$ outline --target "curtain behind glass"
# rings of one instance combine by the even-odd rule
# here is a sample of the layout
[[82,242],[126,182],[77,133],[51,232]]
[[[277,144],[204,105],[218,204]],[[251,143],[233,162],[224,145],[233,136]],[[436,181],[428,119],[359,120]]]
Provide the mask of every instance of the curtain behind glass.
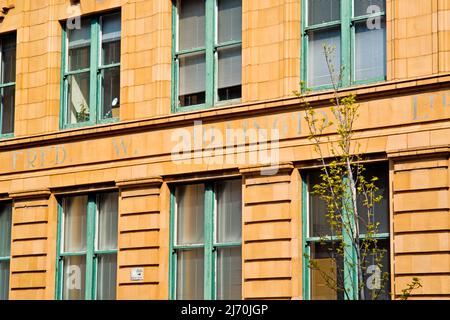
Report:
[[238,41],[242,39],[242,0],[218,0],[218,43],[222,43],[230,41]]
[[63,300],[85,300],[86,269],[86,256],[69,256],[63,258],[63,285],[62,296]]
[[12,214],[12,207],[11,203],[6,203],[2,202],[4,203],[0,203],[0,257],[10,257],[11,236]]
[[8,261],[0,261],[0,300],[6,300],[8,299],[9,291],[9,280],[10,266],[10,262]]
[[97,289],[97,300],[116,300],[116,281],[117,259],[117,254],[106,254],[99,256],[98,260]]
[[240,300],[242,297],[242,254],[241,247],[232,247],[230,248],[219,248],[217,256],[217,298],[221,300]]
[[204,196],[205,188],[203,184],[198,184],[194,185],[178,186],[175,193],[177,204],[177,245],[192,244],[202,244],[204,241]]
[[99,195],[97,199],[98,205],[98,231],[97,240],[98,250],[112,250],[117,249],[118,218],[118,192],[112,193],[104,193]]
[[63,200],[64,223],[64,252],[82,252],[86,250],[86,234],[87,210],[88,196],[77,196],[73,197],[68,197]]
[[340,0],[308,0],[308,25],[313,25],[318,24],[340,20]]
[[205,46],[205,0],[179,0],[177,5],[179,18],[178,22],[179,38],[179,46],[178,50],[183,50],[197,48]]
[[240,242],[242,238],[242,184],[241,180],[235,180],[231,181],[218,182],[215,186],[216,190],[217,206],[217,243]]
[[204,249],[195,249],[193,250],[180,250],[177,255],[177,299],[182,300],[200,300],[204,299]]
[[373,8],[370,7],[372,6],[376,6],[378,11],[382,12],[385,11],[385,6],[386,0],[354,0],[354,16],[363,16],[369,14],[374,13],[373,10],[368,10]]

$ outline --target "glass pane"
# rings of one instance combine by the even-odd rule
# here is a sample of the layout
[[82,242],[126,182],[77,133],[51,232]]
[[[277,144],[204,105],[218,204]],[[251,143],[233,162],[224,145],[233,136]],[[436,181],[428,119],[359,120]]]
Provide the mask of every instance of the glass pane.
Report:
[[179,22],[178,20],[179,40],[179,50],[183,50],[202,47],[205,47],[205,0],[180,0],[177,2]]
[[218,249],[217,258],[217,298],[220,300],[240,300],[242,297],[242,268],[241,247],[237,247],[233,248],[222,248]]
[[98,248],[100,250],[106,250],[117,249],[118,218],[118,193],[105,193],[98,196],[98,236],[97,234]]
[[68,108],[69,106],[68,114],[68,123],[73,124],[85,122],[89,121],[90,117],[89,103],[90,85],[90,74],[87,72],[75,75],[68,76]]
[[324,45],[335,48],[334,55],[332,58],[332,64],[337,76],[340,72],[341,48],[340,44],[341,40],[340,29],[329,29],[325,30],[312,31],[308,33],[309,37],[308,64],[308,85],[311,87],[323,85],[328,85],[332,84],[330,72],[328,67],[324,49]]
[[77,196],[75,197],[71,197],[65,198],[63,202],[64,222],[64,252],[80,252],[86,250],[86,229],[87,207],[88,196]]
[[[320,178],[321,171],[316,171],[308,174],[309,180],[308,184],[309,194],[309,237],[320,237],[333,235],[330,224],[327,218],[327,206],[325,202],[317,195],[313,194],[314,186],[320,184],[322,181],[321,176]],[[335,235],[337,230],[333,230]]]
[[108,254],[106,255],[101,255],[98,257],[98,261],[97,290],[97,300],[116,300],[116,281],[117,259],[117,254]]
[[[390,233],[389,222],[389,173],[387,165],[379,165],[377,166],[366,166],[366,170],[364,173],[365,179],[369,181],[375,176],[379,180],[374,183],[379,189],[377,195],[382,195],[382,200],[374,205],[373,216],[370,221],[370,223],[379,223],[378,229],[377,233]],[[358,200],[358,212],[360,216],[360,233],[364,235],[367,231],[368,218],[367,207],[363,205],[364,198],[361,195]]]
[[379,12],[381,12],[385,11],[385,5],[386,1],[384,0],[354,0],[354,16],[362,16]]
[[217,243],[236,242],[240,242],[242,238],[242,182],[239,180],[217,182],[215,186],[217,202]]
[[344,292],[335,289],[336,287],[343,288],[343,259],[341,255],[337,254],[331,245],[324,245],[317,243],[311,243],[311,258],[314,262],[315,266],[313,269],[309,269],[311,277],[311,300],[334,300],[338,299],[340,300],[344,299]]
[[120,56],[121,22],[121,18],[119,13],[115,14],[109,15],[102,17],[102,64],[105,65],[116,63],[120,63]]
[[242,38],[242,0],[218,0],[218,43],[221,43],[231,41],[240,41]]
[[369,29],[366,22],[359,23],[356,25],[355,36],[355,80],[367,80],[386,76],[386,41],[385,22],[383,18],[380,25],[381,28]]
[[334,21],[340,20],[340,0],[308,0],[308,13],[309,25],[319,24]]
[[176,288],[177,292],[176,295],[178,300],[200,300],[204,299],[204,253],[203,249],[196,249],[194,250],[187,250],[179,251],[177,255],[177,283]]
[[11,237],[12,213],[12,207],[11,203],[0,202],[0,257],[10,257]]
[[10,86],[2,89],[2,113],[1,134],[7,134],[14,133],[15,106],[15,86]]
[[89,68],[90,64],[90,20],[82,20],[80,29],[69,29],[68,32],[69,46],[68,55],[69,59],[68,64],[68,70],[70,71],[82,69]]
[[86,264],[86,256],[71,256],[69,257],[63,257],[63,285],[62,296],[63,300],[85,300]]
[[203,184],[181,186],[177,187],[175,193],[177,205],[177,245],[190,244],[202,244],[204,240],[204,196],[205,188]]
[[109,68],[102,71],[103,76],[102,79],[103,100],[102,113],[102,118],[105,119],[115,118],[119,118],[120,114],[120,67],[115,67],[113,68]]
[[241,97],[242,59],[242,53],[241,46],[237,47],[218,49],[218,97],[219,101],[234,99],[237,99]]
[[10,262],[8,261],[0,261],[0,300],[8,300],[9,292],[9,280],[10,266]]
[[180,106],[187,106],[205,103],[205,80],[206,74],[205,70],[206,60],[206,55],[203,53],[197,54],[185,55],[179,58],[179,102]]
[[6,38],[1,42],[2,46],[2,75],[1,79],[2,83],[6,83],[15,82],[16,76],[16,36],[11,36]]
[[379,250],[376,257],[373,252],[367,255],[364,270],[364,287],[366,299],[373,300],[389,300],[390,298],[389,294],[390,290],[390,279],[389,272],[390,268],[389,249],[389,240],[381,240],[377,242],[377,250]]

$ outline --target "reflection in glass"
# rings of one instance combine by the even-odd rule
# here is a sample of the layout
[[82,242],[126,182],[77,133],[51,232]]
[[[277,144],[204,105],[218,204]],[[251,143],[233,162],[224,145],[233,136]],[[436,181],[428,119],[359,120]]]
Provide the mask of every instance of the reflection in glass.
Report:
[[64,252],[82,252],[86,250],[86,230],[87,208],[88,196],[76,196],[74,197],[68,197],[63,200],[64,224]]
[[233,247],[229,248],[217,248],[217,298],[221,300],[240,300],[242,296],[242,270],[241,247]]
[[204,249],[195,249],[193,250],[183,250],[178,252],[177,257],[177,299],[182,300],[200,300],[204,299]]
[[118,193],[103,193],[98,195],[98,236],[97,234],[98,242],[98,250],[112,250],[117,249],[118,218]]
[[72,75],[68,76],[68,108],[69,106],[68,114],[68,119],[70,124],[74,124],[79,123],[86,122],[90,120],[89,98],[90,90],[90,76],[89,72],[79,73],[81,74]]
[[313,25],[340,20],[340,0],[308,0],[308,25]]
[[193,185],[180,186],[176,188],[176,193],[175,193],[177,204],[176,210],[177,210],[177,245],[190,244],[202,244],[204,240],[204,192],[205,188],[203,184],[197,184]]
[[217,243],[240,242],[242,237],[242,185],[240,180],[233,180],[231,181],[225,181],[216,183],[215,188],[216,188],[217,208]]
[[86,264],[86,256],[69,256],[63,258],[63,285],[62,296],[63,300],[85,300]]
[[0,301],[3,300],[8,300],[9,292],[9,281],[10,267],[10,263],[7,259],[6,261],[0,261]]
[[104,255],[99,255],[98,260],[97,273],[97,300],[116,300],[116,280],[117,258],[117,254],[106,254]]

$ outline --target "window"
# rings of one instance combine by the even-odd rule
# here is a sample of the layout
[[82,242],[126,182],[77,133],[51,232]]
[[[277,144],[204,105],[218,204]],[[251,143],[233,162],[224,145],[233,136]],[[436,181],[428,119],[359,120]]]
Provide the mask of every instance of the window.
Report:
[[303,0],[303,57],[302,61],[303,67],[302,77],[306,82],[308,87],[315,89],[326,89],[332,87],[332,82],[324,52],[324,43],[335,48],[332,64],[337,73],[342,72],[339,86],[348,86],[386,80],[386,35],[385,12],[385,0]]
[[0,92],[1,96],[0,119],[0,137],[11,137],[14,132],[15,95],[16,67],[16,34],[0,38],[0,52],[1,56],[0,58],[1,62],[0,69]]
[[[324,279],[328,278],[333,280],[329,283],[337,283],[339,287],[353,288],[354,292],[358,292],[358,284],[350,278],[356,279],[355,275],[345,269],[352,264],[356,266],[356,261],[352,256],[350,249],[346,249],[344,254],[337,253],[338,245],[330,239],[335,236],[325,215],[327,211],[326,204],[316,195],[312,193],[313,187],[321,182],[320,171],[312,171],[305,176],[304,183],[304,203],[303,232],[305,236],[304,241],[304,249],[307,257],[304,258],[304,298],[309,299],[325,300],[342,299],[348,299],[342,291],[337,291],[330,287]],[[368,180],[375,176],[379,179],[376,184],[379,189],[378,194],[382,196],[382,200],[375,204],[372,221],[379,224],[376,236],[377,242],[377,248],[385,252],[380,262],[383,267],[381,271],[378,267],[373,254],[368,254],[365,264],[366,268],[363,276],[366,298],[389,299],[390,285],[389,280],[374,283],[373,275],[382,277],[384,273],[388,273],[390,269],[389,260],[389,189],[388,168],[384,165],[366,165],[364,175]],[[359,200],[360,210],[360,239],[365,237],[368,216],[362,201],[362,196]],[[309,268],[309,259],[313,259],[317,268]],[[324,241],[327,236],[330,241]],[[344,260],[351,262],[344,264]]]
[[86,299],[111,300],[116,298],[117,243],[118,223],[118,193],[101,193],[94,195],[83,195],[66,197],[61,200],[58,229],[58,251],[57,298],[67,300],[81,300]]
[[12,215],[12,207],[11,203],[7,202],[0,202],[0,300],[7,300],[9,293],[9,286],[10,264],[11,235]]
[[67,128],[113,121],[119,119],[120,98],[121,16],[119,12],[94,18],[82,18],[80,25],[65,29],[63,46],[65,54],[63,56],[63,77],[62,118],[62,127]]
[[171,262],[171,298],[187,300],[218,299],[241,299],[242,256],[241,249],[242,219],[241,180],[236,180],[211,183],[176,186],[172,198],[172,207],[174,211],[171,220],[171,245],[172,249]]
[[173,77],[174,81],[173,88],[173,105],[175,111],[186,111],[241,99],[242,58],[242,0],[176,0],[174,4],[174,29],[177,33],[174,38]]

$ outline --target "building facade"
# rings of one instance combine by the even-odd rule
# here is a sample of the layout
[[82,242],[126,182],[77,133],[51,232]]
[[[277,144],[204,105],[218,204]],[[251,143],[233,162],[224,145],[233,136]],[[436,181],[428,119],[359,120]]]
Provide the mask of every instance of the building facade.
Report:
[[332,92],[320,44],[327,41],[335,46],[334,62],[338,70],[342,66],[341,95],[356,94],[360,108],[354,134],[370,172],[376,172],[384,196],[380,206],[380,242],[387,252],[384,270],[390,273],[386,298],[397,299],[413,277],[419,277],[423,287],[413,291],[411,299],[450,299],[450,0],[1,0],[0,33],[1,68],[0,151],[0,299],[316,299],[343,298],[327,289],[306,265],[305,252],[323,264],[337,263],[326,259],[316,236],[323,224],[319,204],[309,191],[317,178],[318,158],[310,141],[304,106],[294,94],[303,80],[312,90],[305,98],[319,114],[330,115]]

